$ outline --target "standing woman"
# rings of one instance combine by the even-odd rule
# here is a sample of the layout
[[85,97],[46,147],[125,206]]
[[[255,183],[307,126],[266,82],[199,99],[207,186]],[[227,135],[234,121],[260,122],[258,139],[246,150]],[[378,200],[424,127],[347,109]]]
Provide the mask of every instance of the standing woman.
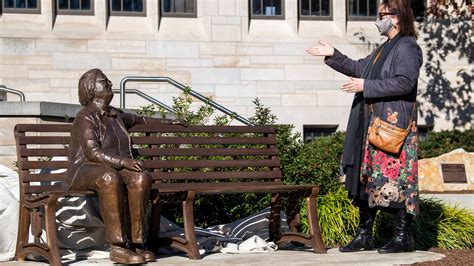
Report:
[[[377,48],[367,57],[356,61],[349,58],[331,46],[323,42],[316,46],[307,49],[307,53],[318,56],[325,56],[325,63],[340,73],[350,76],[350,81],[342,85],[342,91],[355,94],[349,118],[341,163],[346,177],[346,187],[354,203],[359,206],[360,221],[357,235],[349,244],[340,248],[340,252],[350,252],[373,249],[374,243],[372,229],[376,213],[378,209],[391,213],[396,226],[393,239],[377,251],[381,253],[390,253],[414,251],[414,242],[409,227],[413,218],[418,212],[418,151],[416,117],[417,82],[422,61],[422,52],[416,41],[417,34],[414,25],[414,17],[408,0],[382,0],[379,7],[377,19],[375,23],[381,35],[388,37],[387,41]],[[404,142],[400,152],[395,154],[382,151],[371,144],[367,139],[368,127],[374,115],[399,128],[409,129],[409,133]]]

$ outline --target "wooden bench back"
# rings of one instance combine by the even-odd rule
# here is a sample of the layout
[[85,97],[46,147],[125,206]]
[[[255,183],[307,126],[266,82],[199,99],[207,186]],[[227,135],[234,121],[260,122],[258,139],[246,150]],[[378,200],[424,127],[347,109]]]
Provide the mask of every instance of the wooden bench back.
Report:
[[274,181],[281,182],[280,164],[274,127],[268,126],[186,126],[188,127],[169,125],[156,127],[147,125],[133,127],[131,131],[134,136],[132,140],[135,150],[139,156],[146,157],[144,165],[149,170],[155,181],[165,183],[190,182],[259,182]]
[[[264,182],[268,181],[281,182],[281,174],[274,128],[269,126],[190,126],[142,125],[130,128],[135,155],[144,162],[144,166],[151,174],[155,181],[164,183],[191,182]],[[20,182],[20,194],[25,195],[53,191],[60,191],[63,178],[68,165],[68,158],[71,124],[18,124],[15,128],[15,134]]]
[[60,191],[65,172],[68,165],[68,158],[71,124],[17,124],[14,129],[17,151],[17,164],[19,172],[20,182],[20,192],[21,196],[52,191]]

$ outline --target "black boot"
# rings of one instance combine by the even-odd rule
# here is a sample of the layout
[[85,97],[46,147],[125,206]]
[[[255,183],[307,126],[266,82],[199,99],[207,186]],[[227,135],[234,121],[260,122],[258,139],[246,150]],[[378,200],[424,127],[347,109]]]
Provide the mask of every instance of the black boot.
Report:
[[372,230],[377,210],[377,209],[369,207],[367,202],[360,204],[359,211],[360,221],[358,230],[357,234],[350,243],[345,246],[340,247],[339,250],[341,252],[354,252],[362,250],[360,249],[368,250],[372,250],[374,247],[373,230]]
[[382,248],[378,249],[378,253],[391,253],[410,252],[414,251],[414,242],[412,234],[408,231],[412,220],[412,215],[407,213],[405,208],[399,210],[393,215],[395,224],[395,229],[394,236],[391,241],[384,246]]

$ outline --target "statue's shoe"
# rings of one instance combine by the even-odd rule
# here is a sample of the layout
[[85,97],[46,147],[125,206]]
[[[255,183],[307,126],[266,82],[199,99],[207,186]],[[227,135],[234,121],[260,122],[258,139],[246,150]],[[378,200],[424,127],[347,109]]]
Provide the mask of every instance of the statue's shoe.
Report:
[[135,251],[138,254],[142,256],[146,259],[147,262],[155,262],[156,260],[154,253],[150,251],[144,249],[136,248]]
[[110,260],[118,263],[125,264],[141,264],[146,263],[146,261],[145,257],[131,250],[114,245],[111,246],[110,255]]

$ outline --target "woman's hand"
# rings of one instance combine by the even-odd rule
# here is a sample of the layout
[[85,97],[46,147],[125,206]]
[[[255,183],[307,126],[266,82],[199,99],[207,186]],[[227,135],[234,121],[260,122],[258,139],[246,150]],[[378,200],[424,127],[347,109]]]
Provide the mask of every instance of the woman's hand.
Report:
[[334,48],[330,45],[322,41],[319,41],[319,45],[314,46],[306,49],[306,52],[309,54],[317,56],[333,56],[334,52]]
[[141,161],[132,159],[124,158],[121,161],[121,165],[126,169],[131,171],[142,172],[143,170],[143,164]]
[[364,87],[364,79],[356,78],[352,78],[351,76],[351,80],[348,82],[342,85],[341,90],[344,92],[349,93],[353,93],[362,92]]

